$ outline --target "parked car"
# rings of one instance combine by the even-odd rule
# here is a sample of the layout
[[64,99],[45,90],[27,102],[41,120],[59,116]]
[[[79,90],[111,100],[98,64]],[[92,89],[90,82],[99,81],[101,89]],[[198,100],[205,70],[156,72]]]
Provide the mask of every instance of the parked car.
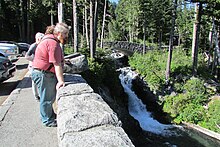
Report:
[[0,43],[14,44],[15,45],[18,47],[18,52],[21,56],[25,56],[26,52],[28,51],[29,47],[27,43],[18,43],[14,41],[0,41]]
[[16,66],[15,64],[11,64],[13,63],[8,59],[5,57],[0,56],[0,82],[2,82],[8,79],[13,76],[14,76],[14,74],[16,70]]
[[16,45],[12,44],[4,43],[0,43],[0,51],[6,55],[7,55],[8,59],[12,61],[13,63],[13,61],[17,61],[18,59],[19,54],[18,53],[18,47]]
[[21,54],[23,55],[21,56],[25,56],[25,55],[28,50],[30,46],[30,44],[22,42],[20,42],[18,43],[19,47],[20,51],[19,49],[20,53]]
[[7,59],[9,55],[5,53],[0,50],[0,56],[2,57],[6,57]]

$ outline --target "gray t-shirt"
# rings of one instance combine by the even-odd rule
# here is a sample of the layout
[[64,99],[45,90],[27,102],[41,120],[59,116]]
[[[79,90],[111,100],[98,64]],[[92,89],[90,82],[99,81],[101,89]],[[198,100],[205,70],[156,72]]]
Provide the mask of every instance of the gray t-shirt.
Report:
[[32,43],[34,44],[30,44],[32,45],[30,46],[28,51],[27,54],[29,56],[35,55],[35,51],[37,47],[37,43]]

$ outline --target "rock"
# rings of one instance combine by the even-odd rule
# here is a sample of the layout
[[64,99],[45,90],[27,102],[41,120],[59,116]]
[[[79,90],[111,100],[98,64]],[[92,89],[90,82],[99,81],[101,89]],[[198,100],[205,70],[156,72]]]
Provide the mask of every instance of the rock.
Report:
[[92,128],[88,130],[82,131],[78,133],[72,134],[73,133],[68,133],[66,134],[64,139],[60,145],[61,147],[66,146],[85,147],[120,147],[133,146],[129,140],[127,140],[127,136],[124,133],[123,129],[119,127],[107,126],[103,126],[96,128]]
[[67,146],[88,147],[101,147],[105,146],[106,147],[115,146],[132,147],[134,146],[129,138],[122,128],[122,124],[117,115],[102,98],[101,96],[93,92],[93,90],[85,81],[81,76],[73,74],[65,74],[65,82],[68,84],[64,87],[59,89],[57,93],[57,105],[58,109],[57,111],[58,137],[59,147]]
[[88,62],[86,56],[78,53],[74,53],[76,54],[72,54],[67,56],[65,56],[66,63],[65,61],[64,68],[64,73],[80,73],[84,71],[88,70],[89,66],[88,68]]

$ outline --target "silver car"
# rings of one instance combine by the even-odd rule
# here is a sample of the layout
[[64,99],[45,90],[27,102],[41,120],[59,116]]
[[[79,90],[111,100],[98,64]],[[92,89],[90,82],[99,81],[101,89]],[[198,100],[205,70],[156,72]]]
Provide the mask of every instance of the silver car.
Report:
[[8,58],[9,55],[5,53],[0,50],[0,56]]
[[13,61],[17,61],[18,59],[19,54],[18,53],[18,46],[12,44],[4,43],[0,43],[0,51],[8,55],[9,61],[10,59],[13,63]]
[[13,63],[8,59],[5,57],[0,56],[0,82],[2,82],[8,79],[13,76],[14,76],[14,74],[16,70],[16,66],[15,64],[11,64]]

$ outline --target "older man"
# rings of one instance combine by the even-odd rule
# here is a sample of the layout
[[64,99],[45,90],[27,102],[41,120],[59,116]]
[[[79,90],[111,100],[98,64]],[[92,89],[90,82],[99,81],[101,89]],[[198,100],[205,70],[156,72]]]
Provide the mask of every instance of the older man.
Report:
[[[31,45],[29,48],[29,49],[26,54],[25,57],[29,62],[29,64],[28,68],[31,74],[33,70],[32,66],[32,62],[34,58],[35,52],[36,49],[38,44],[39,44],[41,40],[44,36],[44,34],[39,32],[37,34],[36,32],[35,38],[35,42],[32,44]],[[32,89],[34,96],[37,101],[41,100],[40,99],[37,88],[36,84],[32,81]]]
[[56,127],[57,125],[56,120],[56,116],[53,109],[52,105],[55,100],[56,94],[56,90],[63,86],[64,86],[63,68],[62,68],[64,60],[63,53],[59,43],[64,44],[66,41],[68,36],[69,30],[68,26],[64,23],[57,23],[54,29],[54,30],[53,34],[48,34],[44,36],[41,42],[37,47],[35,54],[35,57],[32,64],[34,69],[32,73],[32,77],[38,88],[38,89],[40,96],[40,113],[42,122],[45,126],[50,127]]

